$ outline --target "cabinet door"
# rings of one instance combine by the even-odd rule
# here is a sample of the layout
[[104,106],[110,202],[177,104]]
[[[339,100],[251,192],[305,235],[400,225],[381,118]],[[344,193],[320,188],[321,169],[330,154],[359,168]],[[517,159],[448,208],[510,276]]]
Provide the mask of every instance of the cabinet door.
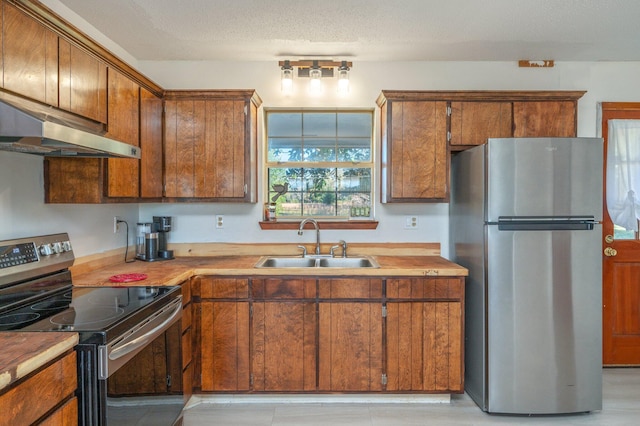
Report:
[[249,302],[215,301],[202,301],[201,306],[201,383],[201,391],[248,391],[250,387],[249,354]]
[[195,158],[198,165],[196,172],[195,192],[197,197],[228,199],[243,199],[245,195],[245,142],[246,138],[245,129],[245,100],[207,100],[205,104],[205,138],[203,142],[198,144],[196,148]]
[[165,101],[165,197],[189,198],[196,197],[195,186],[195,167],[205,167],[205,164],[196,164],[195,151],[196,145],[202,146],[204,138],[204,101],[185,100]]
[[59,44],[59,107],[65,110],[102,123],[107,123],[107,68],[104,63],[60,37]]
[[163,188],[162,163],[162,100],[144,88],[140,88],[140,145],[141,149],[140,172],[140,198],[158,198],[162,197]]
[[316,389],[316,306],[314,302],[302,302],[298,301],[282,302],[272,301],[268,302],[254,302],[252,315],[253,325],[253,358],[252,362],[253,378],[253,391],[312,391]]
[[3,10],[2,42],[3,64],[3,87],[8,90],[49,105],[58,106],[58,36],[53,32],[45,27],[10,4],[4,2],[0,5]]
[[326,391],[376,391],[382,389],[382,278],[334,278],[334,279],[318,279],[319,317],[318,376],[319,390]]
[[65,158],[45,157],[44,164],[45,188],[45,203],[101,203],[103,198],[103,186],[102,181],[104,165],[103,159],[97,158]]
[[[108,72],[108,132],[106,136],[134,146],[139,146],[139,86],[124,75],[110,68]],[[107,162],[107,181],[106,196],[113,197],[139,197],[139,160],[133,159],[109,158]]]
[[319,368],[318,389],[322,391],[357,391],[362,392],[382,390],[382,303],[352,302],[319,302],[319,337],[318,364]]
[[409,279],[389,279],[387,283],[386,352],[388,384],[385,390],[392,391],[460,392],[464,389],[463,332],[463,280],[459,278],[413,278]]
[[448,174],[447,125],[447,102],[435,101],[388,101],[382,109],[383,121],[386,125],[386,134],[383,128],[382,172],[383,180],[383,202],[412,202],[446,200],[448,196]]
[[246,100],[170,100],[165,103],[166,107],[165,118],[165,177],[166,183],[165,196],[187,198],[211,198],[230,201],[244,200],[246,195],[247,173],[250,165],[247,160],[253,149],[245,144],[249,141],[246,130],[247,117],[245,113]]
[[512,102],[451,102],[450,127],[450,146],[452,150],[466,146],[474,146],[484,144],[488,138],[496,138],[511,137],[513,133],[512,126]]
[[522,102],[514,102],[513,106],[514,110],[514,137],[575,137],[577,133],[577,110],[575,101],[524,101]]

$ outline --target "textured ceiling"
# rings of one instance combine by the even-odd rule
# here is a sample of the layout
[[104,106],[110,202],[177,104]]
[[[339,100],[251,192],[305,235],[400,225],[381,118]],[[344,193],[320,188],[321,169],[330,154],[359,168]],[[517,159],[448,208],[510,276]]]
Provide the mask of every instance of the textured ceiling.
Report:
[[263,60],[330,57],[367,61],[417,60],[450,61],[511,61],[519,59],[569,61],[640,61],[640,0],[335,0],[313,1],[285,0],[58,0],[139,60]]

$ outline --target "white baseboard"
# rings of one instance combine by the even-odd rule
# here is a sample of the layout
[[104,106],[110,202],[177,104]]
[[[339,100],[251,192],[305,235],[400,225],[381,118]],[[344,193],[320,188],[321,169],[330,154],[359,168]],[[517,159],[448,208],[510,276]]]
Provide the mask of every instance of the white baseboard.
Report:
[[294,395],[274,394],[251,395],[243,394],[198,394],[191,397],[185,408],[188,409],[201,404],[319,404],[332,403],[336,404],[340,403],[359,404],[430,403],[451,403],[451,394],[390,394],[386,395],[368,394],[322,394],[318,395],[314,394],[298,394]]

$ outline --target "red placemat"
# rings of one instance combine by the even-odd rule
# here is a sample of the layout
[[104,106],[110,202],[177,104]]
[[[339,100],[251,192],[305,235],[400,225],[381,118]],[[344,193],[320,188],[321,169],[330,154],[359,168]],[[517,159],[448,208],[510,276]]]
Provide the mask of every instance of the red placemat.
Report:
[[110,281],[116,283],[122,283],[139,281],[143,280],[147,278],[147,274],[139,273],[130,273],[126,274],[122,274],[114,275],[109,278]]

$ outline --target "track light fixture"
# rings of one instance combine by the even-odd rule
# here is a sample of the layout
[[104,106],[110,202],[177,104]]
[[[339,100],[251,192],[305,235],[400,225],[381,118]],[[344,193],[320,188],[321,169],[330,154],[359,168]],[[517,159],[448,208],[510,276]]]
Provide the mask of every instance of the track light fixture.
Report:
[[309,92],[316,95],[323,92],[322,81],[323,78],[334,78],[334,69],[337,69],[337,83],[338,93],[345,94],[349,92],[349,73],[352,66],[352,62],[344,61],[314,60],[303,60],[295,61],[286,60],[278,62],[281,69],[281,88],[283,93],[288,94],[292,93],[293,85],[293,68],[297,66],[297,78],[309,78]]

